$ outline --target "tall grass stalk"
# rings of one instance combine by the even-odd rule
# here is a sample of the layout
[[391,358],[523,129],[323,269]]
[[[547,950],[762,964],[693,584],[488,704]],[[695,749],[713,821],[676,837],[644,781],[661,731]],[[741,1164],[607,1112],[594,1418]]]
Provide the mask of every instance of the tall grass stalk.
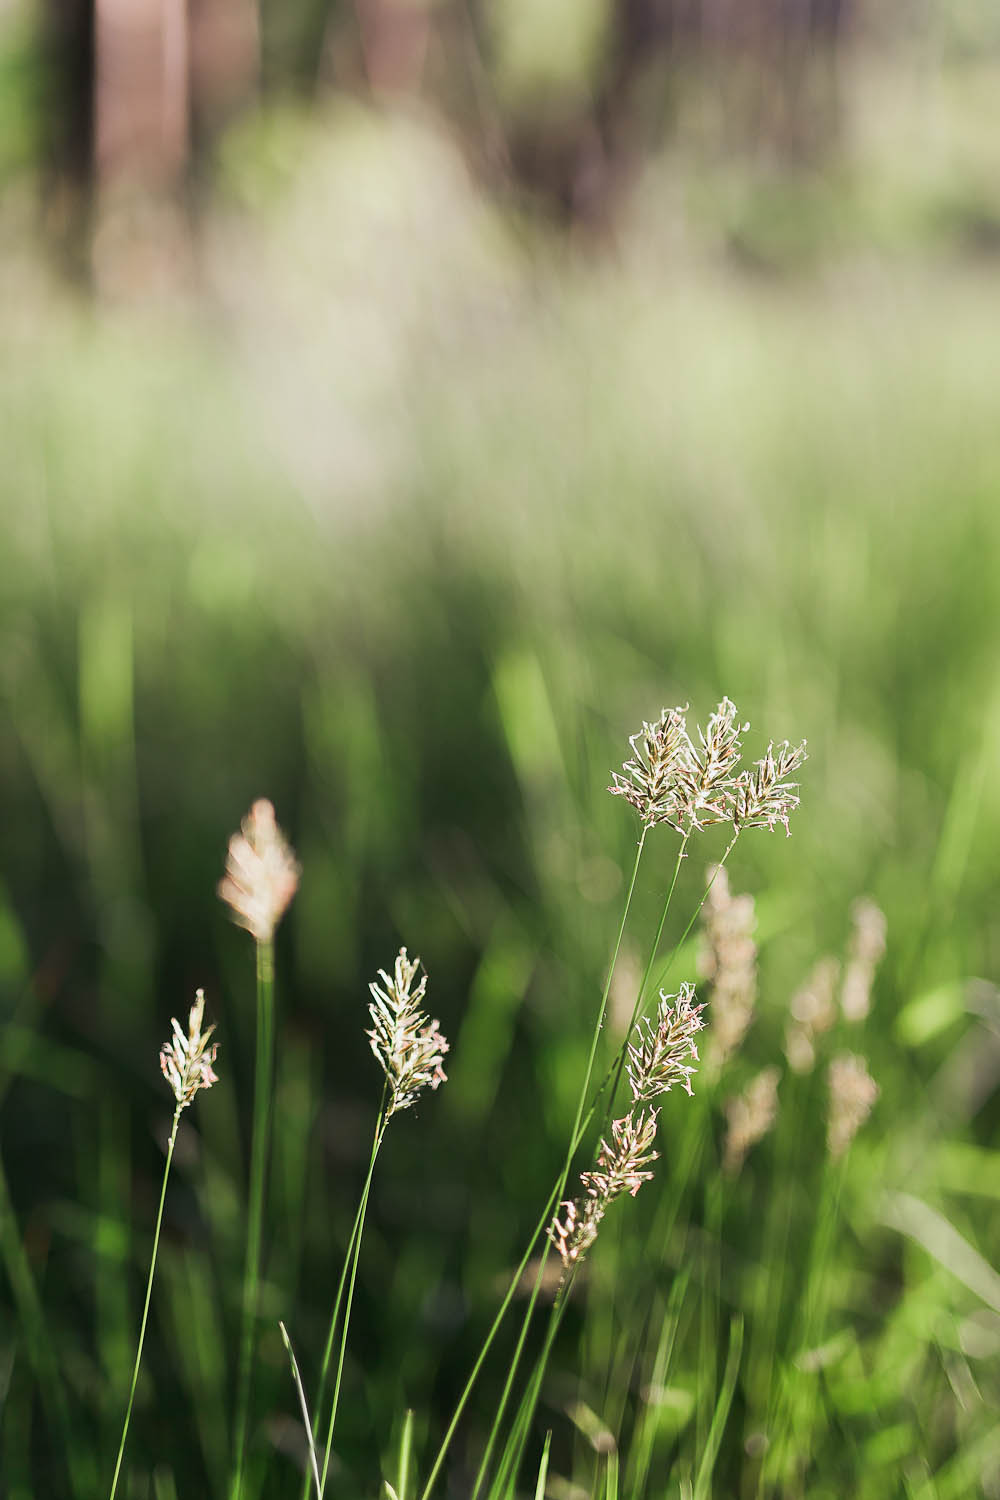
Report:
[[175,1145],[178,1126],[183,1105],[179,1102],[175,1109],[167,1150],[153,1240],[153,1245],[147,1282],[137,1350],[133,1368],[129,1393],[114,1473],[109,1494],[109,1500],[114,1500],[117,1489],[138,1379],[153,1285],[167,1184]]
[[108,1500],[114,1500],[120,1474],[140,1367],[156,1265],[166,1191],[181,1113],[193,1100],[198,1091],[209,1087],[217,1081],[213,1068],[218,1046],[210,1041],[214,1027],[202,1028],[204,1013],[204,992],[199,990],[189,1016],[188,1033],[184,1033],[176,1019],[172,1020],[173,1035],[160,1051],[161,1070],[174,1091],[176,1104],[167,1148],[138,1344],[116,1463]]
[[[458,1422],[471,1393],[480,1370],[530,1258],[533,1247],[549,1220],[553,1207],[560,1202],[575,1153],[585,1128],[583,1121],[598,1045],[606,1014],[611,987],[630,911],[649,826],[644,825],[639,839],[616,938],[602,993],[591,1041],[585,1075],[578,1099],[572,1132],[561,1171],[547,1203],[545,1212],[535,1230],[465,1385],[423,1491],[421,1500],[427,1500],[448,1450]],[[537,1300],[549,1248],[546,1241],[505,1384],[472,1492],[472,1500],[478,1495],[487,1470],[506,1407]]]
[[[322,1359],[310,1442],[319,1440],[322,1404],[325,1398],[330,1363],[345,1287],[350,1274],[352,1287],[371,1185],[385,1127],[386,1084],[383,1091],[366,1177],[345,1252],[340,1278],[334,1300]],[[321,1480],[316,1476],[316,1492],[319,1497],[324,1487],[328,1468],[346,1346],[349,1312],[343,1324],[336,1381]],[[307,1468],[303,1481],[302,1500],[308,1500],[312,1476]]]
[[270,1151],[274,1056],[274,931],[297,889],[301,869],[276,820],[273,805],[266,799],[257,799],[228,846],[225,874],[217,892],[230,909],[234,920],[254,937],[256,952],[256,1039],[247,1244],[242,1293],[242,1309],[233,1452],[232,1500],[239,1500],[243,1485],[255,1326],[258,1312],[262,1236],[267,1170]]
[[[628,1040],[638,1019],[671,905],[679,873],[691,835],[690,829],[683,834],[655,936],[650,948],[629,1021],[617,1053],[595,1097],[588,1119],[602,1095],[606,1095],[601,1131],[606,1131],[613,1111],[614,1101],[625,1065]],[[551,1245],[546,1243],[516,1349],[472,1493],[472,1500],[476,1500],[492,1453],[520,1359]],[[514,1438],[516,1456],[514,1474],[526,1441],[558,1323],[562,1319],[558,1297],[550,1313],[550,1327],[528,1388],[527,1405],[518,1417],[517,1430],[520,1436]],[[661,977],[665,980],[702,909],[718,874],[724,867],[742,831],[739,827],[733,834],[704,891],[661,971]],[[583,1133],[578,1112],[573,1144],[559,1181],[555,1201],[561,1201],[568,1177],[568,1168]]]
[[[325,1443],[322,1471],[317,1484],[317,1500],[322,1500],[330,1464],[334,1431],[339,1404],[349,1327],[367,1207],[376,1163],[387,1125],[386,1092],[384,1088],[366,1179],[363,1188],[333,1307],[321,1371],[317,1401],[318,1408],[325,1389],[334,1334],[347,1283],[347,1296],[341,1330],[333,1393]],[[317,1409],[317,1424],[321,1418]]]
[[296,1357],[284,1322],[279,1320],[279,1327],[286,1350],[288,1354],[293,1378],[300,1404],[307,1439],[311,1470],[316,1486],[317,1494],[321,1493],[321,1483],[318,1468],[317,1457],[308,1405],[303,1386]]
[[234,1470],[231,1488],[232,1500],[239,1500],[243,1484],[255,1326],[258,1312],[262,1234],[267,1168],[270,1151],[271,1104],[273,1089],[274,1053],[274,979],[273,938],[256,942],[256,1048],[246,1256],[243,1281],[241,1326],[233,1454]]

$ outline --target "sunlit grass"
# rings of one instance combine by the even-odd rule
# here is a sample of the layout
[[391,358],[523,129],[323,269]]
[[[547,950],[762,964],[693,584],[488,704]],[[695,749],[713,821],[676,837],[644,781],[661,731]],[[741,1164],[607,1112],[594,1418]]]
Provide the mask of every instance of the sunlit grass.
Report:
[[[223,321],[108,322],[59,304],[1,350],[4,542],[0,565],[5,833],[0,912],[3,1144],[0,1250],[15,1316],[0,1332],[0,1457],[10,1497],[93,1493],[110,1480],[138,1324],[170,1112],[154,1062],[164,1019],[202,982],[228,1065],[195,1125],[179,1131],[127,1455],[133,1495],[225,1494],[245,1258],[254,1037],[252,957],[209,900],[232,821],[265,788],[281,809],[309,875],[276,945],[282,983],[250,1449],[270,1495],[298,1495],[308,1455],[277,1319],[286,1319],[310,1399],[370,1154],[380,1083],[363,1036],[368,978],[405,933],[417,935],[451,1047],[448,1088],[385,1140],[368,1205],[330,1472],[340,1494],[419,1493],[473,1360],[562,1162],[637,833],[605,789],[626,726],[668,702],[732,695],[756,725],[810,740],[806,801],[791,842],[741,843],[731,886],[756,895],[761,1002],[741,1052],[668,1123],[656,1180],[609,1222],[560,1323],[519,1483],[530,1494],[542,1463],[550,1493],[791,1495],[995,1493],[997,1311],[990,1265],[999,1190],[992,1128],[998,927],[994,864],[1000,817],[995,574],[1000,542],[996,278],[961,258],[841,259],[785,282],[670,261],[650,229],[609,262],[530,255],[489,222],[450,157],[438,210],[454,232],[436,265],[433,214],[368,267],[360,224],[344,289],[335,235],[304,175],[293,299],[281,239],[248,238]],[[821,955],[846,956],[852,901],[869,892],[888,914],[888,946],[860,1032],[842,1021],[801,1077],[784,1063],[787,1006]],[[882,1099],[842,1165],[826,1155],[827,1063],[842,1049],[866,1053]],[[777,1120],[734,1177],[724,1173],[727,1100],[773,1064],[782,1067]],[[513,1332],[471,1399],[448,1460],[458,1490],[471,1490],[502,1392]],[[632,902],[636,933],[654,932],[674,862],[660,847],[646,854]],[[676,910],[691,912],[726,841],[721,832],[681,868]],[[355,340],[376,339],[357,364],[342,313],[369,287]],[[435,147],[397,142],[398,165],[434,173]],[[655,986],[697,977],[693,937]],[[628,1020],[612,991],[608,1046]],[[637,976],[646,954],[625,944],[621,962]]]

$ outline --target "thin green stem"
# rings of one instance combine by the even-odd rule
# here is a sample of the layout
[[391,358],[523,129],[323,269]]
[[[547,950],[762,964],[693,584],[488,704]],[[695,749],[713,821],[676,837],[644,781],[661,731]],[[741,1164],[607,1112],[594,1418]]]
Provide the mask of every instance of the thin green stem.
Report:
[[551,1351],[567,1305],[576,1270],[574,1266],[561,1286],[553,1305],[542,1349],[520,1403],[491,1493],[495,1497],[501,1497],[514,1488]]
[[[375,1164],[388,1121],[385,1109],[385,1093],[379,1115],[368,1174],[363,1189],[357,1217],[353,1243],[345,1260],[344,1271],[350,1266],[346,1304],[342,1325],[333,1394],[325,1444],[324,1459],[318,1492],[318,1500],[323,1496],[331,1457],[334,1429],[339,1403],[348,1334],[366,1213]],[[342,1273],[331,1323],[331,1332],[336,1321],[344,1289],[344,1273]]]
[[241,1333],[234,1437],[234,1473],[230,1492],[232,1500],[239,1500],[242,1491],[248,1421],[254,1334],[258,1308],[262,1234],[267,1166],[270,1144],[270,1124],[273,1077],[274,983],[273,942],[267,939],[256,944],[257,1029],[249,1194],[247,1247],[243,1285]]
[[[613,1074],[613,1081],[605,1110],[603,1129],[606,1130],[623,1070],[627,1053],[627,1045],[637,1021],[669,911],[680,870],[691,835],[690,828],[682,837],[671,880],[661,913],[657,931],[652,944],[638,989],[631,1016],[615,1059],[609,1070],[608,1077]],[[600,1088],[602,1093],[607,1083],[607,1077]],[[668,963],[672,962],[677,950],[676,947]]]
[[[644,825],[637,848],[617,936],[602,995],[596,1023],[592,1035],[586,1071],[578,1099],[572,1133],[553,1198],[557,1205],[562,1198],[572,1162],[582,1133],[582,1124],[598,1046],[606,1015],[611,986],[627,922],[649,825]],[[527,1335],[534,1313],[550,1248],[549,1243],[545,1243],[505,1383],[472,1491],[471,1500],[477,1500],[485,1478],[522,1355]],[[546,1217],[532,1239],[532,1245],[548,1220],[548,1209]],[[592,1106],[587,1118],[592,1114]]]
[[312,1470],[318,1495],[321,1488],[311,1419],[296,1357],[289,1337],[284,1322],[279,1320],[279,1327],[289,1358],[294,1382],[299,1399],[308,1446]]
[[[322,1360],[316,1398],[313,1431],[314,1438],[318,1439],[321,1409],[325,1398],[327,1381],[335,1334],[352,1254],[365,1213],[368,1196],[384,1129],[384,1112],[388,1086],[386,1081],[383,1088],[366,1177],[346,1248],[340,1277],[332,1309]],[[301,1500],[308,1500],[310,1481],[308,1470],[304,1477]]]
[[[690,828],[683,836],[657,930],[639,987],[631,1018],[616,1057],[598,1091],[591,1109],[591,1114],[609,1079],[613,1079],[605,1108],[604,1124],[606,1130],[626,1059],[628,1041],[638,1016],[646,986],[655,962],[655,957],[669,910],[682,861],[685,856],[691,833]],[[559,1305],[558,1298],[550,1313],[549,1332],[534,1374],[527,1390],[519,1452],[515,1462],[519,1462],[540,1390],[548,1355],[561,1314],[557,1312]],[[668,973],[702,909],[720,870],[724,867],[742,830],[737,827],[722,857],[717,864],[702,896],[671,953],[663,972],[664,977]],[[546,1245],[536,1283],[536,1293],[540,1281],[548,1249]],[[564,1191],[568,1166],[560,1184],[559,1199]],[[502,1403],[494,1428],[498,1425],[504,1407]],[[534,1299],[529,1309],[529,1316],[534,1304]],[[635,871],[633,873],[632,887],[635,881]],[[522,1337],[518,1352],[524,1343]],[[580,1127],[578,1114],[577,1131]],[[472,1500],[477,1496],[474,1489]]]
[[153,1245],[137,1350],[116,1464],[108,1500],[114,1500],[119,1479],[137,1384],[152,1292],[167,1184],[176,1138],[179,1121],[183,1105],[179,1102],[175,1110],[169,1139],[154,1233]]

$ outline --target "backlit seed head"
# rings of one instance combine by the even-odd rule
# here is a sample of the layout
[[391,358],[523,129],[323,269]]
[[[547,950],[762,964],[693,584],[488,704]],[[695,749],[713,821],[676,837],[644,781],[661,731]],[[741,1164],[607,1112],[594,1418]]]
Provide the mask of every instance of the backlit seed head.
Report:
[[798,783],[789,779],[807,757],[805,740],[794,748],[786,740],[776,747],[771,742],[766,753],[751,770],[743,771],[735,783],[732,818],[736,828],[767,827],[771,832],[779,824],[785,827],[786,835],[790,835],[789,818],[801,799],[797,795]]
[[634,1104],[649,1102],[668,1092],[677,1083],[692,1095],[691,1081],[700,1057],[694,1037],[706,1026],[703,1018],[704,1004],[696,1004],[693,985],[684,982],[675,996],[661,991],[655,1022],[645,1017],[640,1021],[628,1046],[627,1071]]
[[772,1128],[777,1114],[779,1069],[772,1066],[761,1071],[741,1094],[726,1103],[726,1112],[728,1127],[724,1157],[724,1168],[731,1176],[739,1172],[749,1151]]
[[386,1117],[413,1104],[425,1088],[437,1089],[446,1078],[442,1063],[449,1047],[436,1019],[430,1020],[421,1008],[427,985],[426,973],[415,983],[421,960],[410,961],[404,946],[397,955],[392,976],[380,969],[381,986],[376,980],[370,983],[372,1029],[366,1033],[374,1054],[385,1074],[389,1088],[389,1101]]
[[624,762],[622,773],[614,772],[609,792],[623,797],[638,811],[648,828],[664,822],[676,828],[682,812],[678,798],[680,770],[693,751],[686,727],[686,706],[662,709],[659,721],[655,723],[644,722],[641,731],[631,736],[629,741],[634,753],[633,758]]
[[829,1068],[829,1103],[827,1137],[828,1149],[832,1160],[839,1160],[846,1152],[858,1131],[868,1118],[880,1092],[878,1085],[869,1075],[864,1059],[855,1054],[845,1053],[834,1058]]
[[225,876],[218,886],[219,897],[228,905],[237,924],[247,929],[258,943],[270,942],[277,925],[292,899],[298,886],[300,869],[293,852],[276,822],[273,805],[266,799],[259,799],[253,805],[241,828],[229,841]]
[[217,1043],[209,1045],[214,1026],[202,1030],[204,1011],[204,991],[199,989],[189,1015],[188,1031],[186,1035],[175,1017],[171,1021],[173,1036],[162,1047],[160,1053],[161,1069],[173,1091],[179,1107],[183,1108],[190,1104],[198,1091],[209,1087],[218,1080],[213,1068],[217,1052]]

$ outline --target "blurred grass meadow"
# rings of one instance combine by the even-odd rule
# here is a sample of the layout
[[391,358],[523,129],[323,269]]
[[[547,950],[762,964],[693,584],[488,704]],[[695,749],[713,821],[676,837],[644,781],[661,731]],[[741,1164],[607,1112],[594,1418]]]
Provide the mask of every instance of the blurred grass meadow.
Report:
[[[485,29],[490,121],[507,128],[509,174],[497,184],[436,93],[388,89],[367,51],[370,91],[340,82],[341,33],[324,43],[335,84],[309,97],[272,81],[296,48],[262,10],[260,95],[227,118],[186,178],[183,216],[131,219],[127,253],[101,214],[101,181],[52,188],[39,138],[29,5],[2,9],[0,96],[17,129],[3,158],[0,465],[0,1496],[100,1497],[110,1485],[135,1350],[172,1105],[156,1053],[203,986],[220,1081],[181,1120],[120,1492],[131,1500],[230,1496],[255,1062],[254,952],[216,895],[229,838],[256,797],[269,797],[302,865],[301,886],[277,934],[273,1129],[244,1496],[301,1495],[308,1448],[277,1320],[285,1322],[311,1395],[364,1181],[382,1084],[367,1041],[369,983],[404,944],[428,970],[427,1009],[450,1040],[447,1083],[395,1120],[372,1179],[327,1491],[344,1497],[421,1496],[462,1388],[561,1168],[641,824],[606,788],[642,722],[686,701],[701,724],[726,694],[738,705],[751,762],[774,740],[809,741],[791,837],[748,830],[726,865],[730,889],[754,898],[756,1019],[731,1059],[711,1067],[712,986],[698,975],[698,926],[665,965],[731,835],[711,827],[689,844],[652,979],[672,993],[687,979],[709,1003],[701,1072],[662,1102],[655,1180],[613,1209],[566,1302],[518,1472],[491,1474],[491,1496],[952,1497],[999,1494],[1000,995],[1000,616],[1000,220],[996,37],[977,6],[941,6],[925,28],[869,25],[840,64],[839,128],[822,154],[730,139],[700,69],[671,74],[672,130],[634,158],[598,223],[560,214],[517,167],[517,130],[553,83],[549,31]],[[886,915],[867,1017],[839,1019],[793,1067],[788,1032],[827,954],[849,969],[861,897]],[[665,827],[644,852],[597,1058],[599,1078],[621,1043],[678,851]],[[457,1428],[434,1493],[472,1497],[528,1296],[519,1290]],[[863,1057],[881,1095],[842,1160],[827,1150],[829,1062],[846,1051]],[[736,1171],[724,1171],[730,1102],[770,1066],[780,1068],[776,1122]],[[608,40],[594,19],[566,62],[579,84]],[[514,1403],[541,1352],[551,1279],[526,1343]]]

